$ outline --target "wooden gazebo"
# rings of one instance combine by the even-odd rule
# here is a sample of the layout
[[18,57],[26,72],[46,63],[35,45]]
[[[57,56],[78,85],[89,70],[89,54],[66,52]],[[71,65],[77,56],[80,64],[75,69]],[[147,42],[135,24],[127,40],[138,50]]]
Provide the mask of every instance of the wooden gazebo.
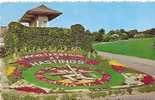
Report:
[[44,5],[41,5],[38,7],[27,11],[20,20],[21,23],[28,23],[28,26],[37,27],[46,27],[48,21],[52,20],[53,19],[62,14],[61,12],[54,10],[49,8]]

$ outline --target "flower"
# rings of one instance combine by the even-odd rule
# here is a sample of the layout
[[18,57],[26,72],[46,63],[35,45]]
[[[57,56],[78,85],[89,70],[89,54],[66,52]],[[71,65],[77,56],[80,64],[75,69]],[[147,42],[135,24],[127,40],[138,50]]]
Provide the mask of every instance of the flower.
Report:
[[24,59],[17,61],[18,64],[23,66],[26,67],[31,67],[32,66],[28,60]]
[[17,67],[12,66],[8,66],[6,70],[6,73],[8,76],[12,74],[16,68]]
[[105,81],[109,81],[111,79],[111,75],[109,74],[103,74],[102,79],[100,79],[104,82]]
[[125,71],[125,68],[121,66],[115,65],[111,65],[112,69],[113,69],[119,73],[121,73]]
[[[85,61],[85,57],[82,55],[77,55],[69,54],[61,53],[57,52],[57,53],[52,52],[48,52],[46,53],[37,53],[29,55],[27,55],[23,57],[19,60],[15,63],[17,63],[25,67],[31,67],[31,66],[36,64],[40,62],[48,61],[51,60],[49,61],[54,61],[56,64],[56,62],[61,63],[65,62],[65,61],[69,63],[72,63],[74,60],[77,64],[78,63],[80,62],[78,61],[83,62]],[[92,62],[95,63],[97,62]]]
[[15,72],[14,70],[13,74],[16,78],[20,78],[21,76],[21,71],[19,69],[15,69]]
[[145,75],[142,81],[143,83],[147,85],[148,84],[152,84],[154,81],[153,77],[149,75]]
[[36,87],[32,87],[24,86],[26,87],[22,87],[14,88],[19,91],[30,92],[41,94],[42,92],[42,94],[46,94],[47,92],[44,90],[40,88]]
[[110,60],[109,63],[111,65],[121,66],[123,67],[126,66],[120,63],[115,60]]
[[95,65],[99,64],[100,62],[101,61],[93,60],[88,60],[87,59],[86,64]]

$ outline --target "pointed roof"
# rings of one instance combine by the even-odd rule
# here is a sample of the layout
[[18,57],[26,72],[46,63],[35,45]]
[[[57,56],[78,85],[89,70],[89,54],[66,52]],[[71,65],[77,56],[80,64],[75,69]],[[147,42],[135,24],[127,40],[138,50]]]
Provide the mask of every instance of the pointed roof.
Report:
[[49,21],[62,14],[61,12],[51,9],[42,4],[43,5],[41,5],[37,7],[27,11],[20,20],[20,22],[32,22],[30,21],[36,18],[36,17],[40,15],[47,16],[48,16]]

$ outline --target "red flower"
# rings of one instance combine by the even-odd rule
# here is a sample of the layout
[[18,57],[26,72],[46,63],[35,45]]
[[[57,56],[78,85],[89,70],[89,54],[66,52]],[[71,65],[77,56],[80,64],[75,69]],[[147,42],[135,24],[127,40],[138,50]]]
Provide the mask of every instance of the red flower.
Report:
[[99,61],[95,60],[88,60],[87,59],[86,64],[96,65],[100,63]]
[[41,94],[40,93],[46,94],[47,92],[44,90],[40,88],[36,87],[17,87],[19,88],[14,88],[19,91],[30,92]]
[[112,68],[119,73],[121,73],[125,71],[125,68],[121,66],[115,65],[111,65]]
[[17,63],[25,67],[31,67],[32,66],[28,60],[24,59],[17,61]]
[[100,79],[104,82],[105,81],[109,81],[111,77],[111,75],[109,74],[103,74],[102,79]]
[[144,84],[148,85],[146,84],[152,84],[154,81],[153,77],[149,75],[145,75],[147,76],[144,76],[143,80],[141,81],[145,83]]
[[102,80],[98,79],[97,79],[94,81],[98,84],[101,84],[102,82]]
[[13,74],[16,78],[20,78],[21,76],[21,71],[18,69],[16,69],[13,73]]

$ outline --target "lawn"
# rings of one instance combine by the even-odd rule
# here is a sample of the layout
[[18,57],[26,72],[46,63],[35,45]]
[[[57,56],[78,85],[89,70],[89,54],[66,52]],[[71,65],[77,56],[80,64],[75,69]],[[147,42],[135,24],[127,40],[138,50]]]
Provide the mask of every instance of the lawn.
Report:
[[144,58],[155,60],[155,48],[153,48],[153,45],[155,41],[155,38],[144,38],[142,39],[133,39],[125,41],[121,40],[123,41],[119,41],[108,43],[106,43],[94,45],[94,48],[99,51],[112,52],[110,53],[121,54],[130,56],[134,56]]

